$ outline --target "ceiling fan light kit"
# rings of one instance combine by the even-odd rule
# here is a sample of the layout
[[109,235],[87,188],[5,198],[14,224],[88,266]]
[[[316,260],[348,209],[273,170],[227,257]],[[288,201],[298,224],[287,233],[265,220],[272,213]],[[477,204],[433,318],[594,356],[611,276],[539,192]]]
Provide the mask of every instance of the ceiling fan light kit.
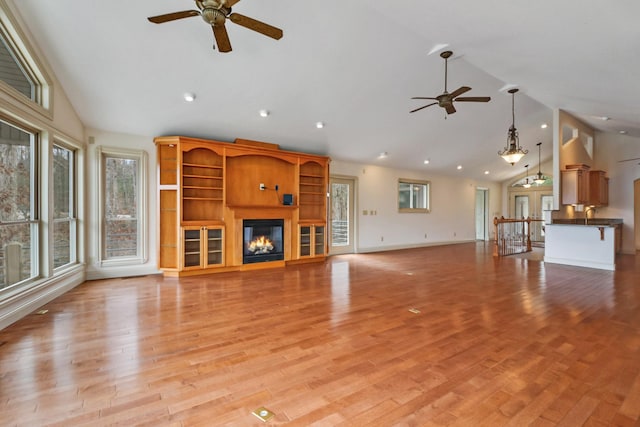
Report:
[[459,96],[471,90],[471,88],[467,86],[462,86],[450,94],[447,89],[448,67],[448,59],[453,55],[453,51],[443,51],[440,55],[445,61],[445,71],[444,92],[436,97],[413,97],[410,99],[431,100],[436,101],[413,110],[409,112],[412,113],[436,104],[441,107],[444,108],[447,114],[452,114],[456,112],[456,109],[453,104],[455,102],[489,102],[491,97],[461,97]]
[[175,20],[197,16],[201,16],[204,21],[212,27],[214,38],[220,52],[230,52],[232,48],[225,25],[227,19],[234,23],[272,38],[278,40],[284,35],[282,30],[265,23],[237,13],[232,13],[232,7],[241,0],[194,0],[199,10],[189,10],[149,17],[148,20],[153,23],[159,24]]
[[516,87],[508,91],[512,96],[512,124],[508,131],[507,144],[505,148],[497,153],[502,157],[502,158],[513,166],[516,163],[525,155],[529,152],[520,146],[518,132],[515,126],[514,94],[519,91]]

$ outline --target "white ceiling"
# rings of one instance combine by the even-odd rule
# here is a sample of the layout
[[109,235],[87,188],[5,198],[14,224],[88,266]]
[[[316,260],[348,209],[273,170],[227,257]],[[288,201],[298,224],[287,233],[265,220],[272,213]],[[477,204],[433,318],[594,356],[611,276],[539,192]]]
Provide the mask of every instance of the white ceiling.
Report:
[[[335,4],[294,0],[241,0],[233,10],[283,29],[285,37],[276,41],[227,21],[226,25],[234,52],[223,54],[212,50],[213,34],[208,25],[197,17],[156,25],[147,21],[146,17],[196,8],[192,0],[81,1],[75,0],[13,0],[85,125],[92,128],[148,136],[181,134],[229,141],[240,138],[278,143],[284,148],[329,155],[335,159],[465,176],[474,179],[503,180],[523,173],[526,162],[533,173],[537,168],[537,141],[542,141],[543,162],[551,156],[552,131],[539,128],[542,123],[552,123],[552,108],[562,108],[601,130],[640,136],[640,24],[640,4],[637,0],[595,1],[461,0],[449,2],[430,0],[351,0]],[[457,113],[446,117],[443,109],[434,106],[409,115],[423,102],[409,99],[413,96],[436,96],[444,90],[444,63],[437,53],[428,54],[437,44],[446,44],[455,56],[449,63],[449,92],[464,84],[474,88],[464,96],[491,96],[490,103],[456,103]],[[504,147],[511,118],[511,96],[504,90],[509,84],[521,88],[515,99],[516,123],[522,144],[531,153],[513,168],[496,154]],[[198,98],[192,103],[183,102],[182,94],[193,91]],[[262,119],[257,112],[269,109],[270,116]],[[388,152],[388,159],[376,159],[379,152]],[[327,124],[322,130],[314,126],[319,120]]]

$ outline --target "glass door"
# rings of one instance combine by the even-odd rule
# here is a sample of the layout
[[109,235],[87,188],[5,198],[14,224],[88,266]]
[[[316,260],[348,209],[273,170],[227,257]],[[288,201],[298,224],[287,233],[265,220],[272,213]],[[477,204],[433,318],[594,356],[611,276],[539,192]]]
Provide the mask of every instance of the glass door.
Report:
[[355,180],[348,178],[340,178],[332,177],[330,180],[330,231],[329,235],[330,243],[329,248],[330,254],[337,254],[354,253],[354,248],[354,196]]

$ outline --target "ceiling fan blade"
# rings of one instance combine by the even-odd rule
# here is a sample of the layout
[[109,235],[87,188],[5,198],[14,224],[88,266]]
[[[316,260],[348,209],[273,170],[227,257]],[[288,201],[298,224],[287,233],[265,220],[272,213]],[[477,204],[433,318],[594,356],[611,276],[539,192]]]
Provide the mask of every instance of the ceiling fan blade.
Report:
[[411,111],[409,112],[411,113],[421,110],[430,106],[435,105],[438,103],[436,102],[437,103],[432,103],[418,108]]
[[225,0],[223,5],[229,8],[233,6],[241,0]]
[[457,102],[459,101],[464,102],[489,102],[491,98],[489,97],[460,97],[462,98],[457,98],[453,100]]
[[212,27],[217,46],[219,51],[224,53],[225,52],[229,52],[232,50],[228,34],[224,25],[212,25]]
[[200,11],[192,10],[183,11],[177,12],[161,15],[150,17],[147,18],[150,22],[158,24],[168,22],[174,20],[186,18],[196,16],[200,16]]
[[449,94],[451,98],[451,99],[455,98],[468,91],[472,89],[471,88],[466,86],[462,86],[453,92]]
[[445,106],[445,111],[446,109],[447,114],[452,114],[456,112],[456,110],[452,103]]
[[410,99],[414,99],[431,100],[437,100],[437,98],[431,97],[413,97]]
[[274,27],[270,25],[246,16],[236,13],[232,13],[228,18],[233,22],[244,27],[260,33],[267,36],[272,38],[278,40],[283,37],[283,32],[281,29]]

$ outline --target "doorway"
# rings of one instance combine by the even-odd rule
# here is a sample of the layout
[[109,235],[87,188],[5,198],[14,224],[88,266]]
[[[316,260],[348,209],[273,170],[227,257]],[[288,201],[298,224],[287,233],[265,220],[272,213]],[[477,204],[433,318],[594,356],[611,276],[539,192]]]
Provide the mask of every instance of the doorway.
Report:
[[[531,189],[529,190],[511,190],[509,196],[510,200],[509,207],[509,217],[519,219],[530,217],[539,220],[544,219],[544,211],[548,211],[552,210],[553,202],[553,197],[552,192],[548,190]],[[544,225],[543,221],[533,221],[531,224],[531,240],[534,242],[544,242]]]
[[355,203],[354,205],[355,182],[355,178],[335,177],[330,177],[330,202],[329,243],[329,251],[330,255],[352,253],[354,252],[354,221]]
[[488,225],[489,210],[488,193],[488,189],[482,188],[477,188],[476,191],[475,223],[476,235],[476,240],[486,241],[489,240]]

